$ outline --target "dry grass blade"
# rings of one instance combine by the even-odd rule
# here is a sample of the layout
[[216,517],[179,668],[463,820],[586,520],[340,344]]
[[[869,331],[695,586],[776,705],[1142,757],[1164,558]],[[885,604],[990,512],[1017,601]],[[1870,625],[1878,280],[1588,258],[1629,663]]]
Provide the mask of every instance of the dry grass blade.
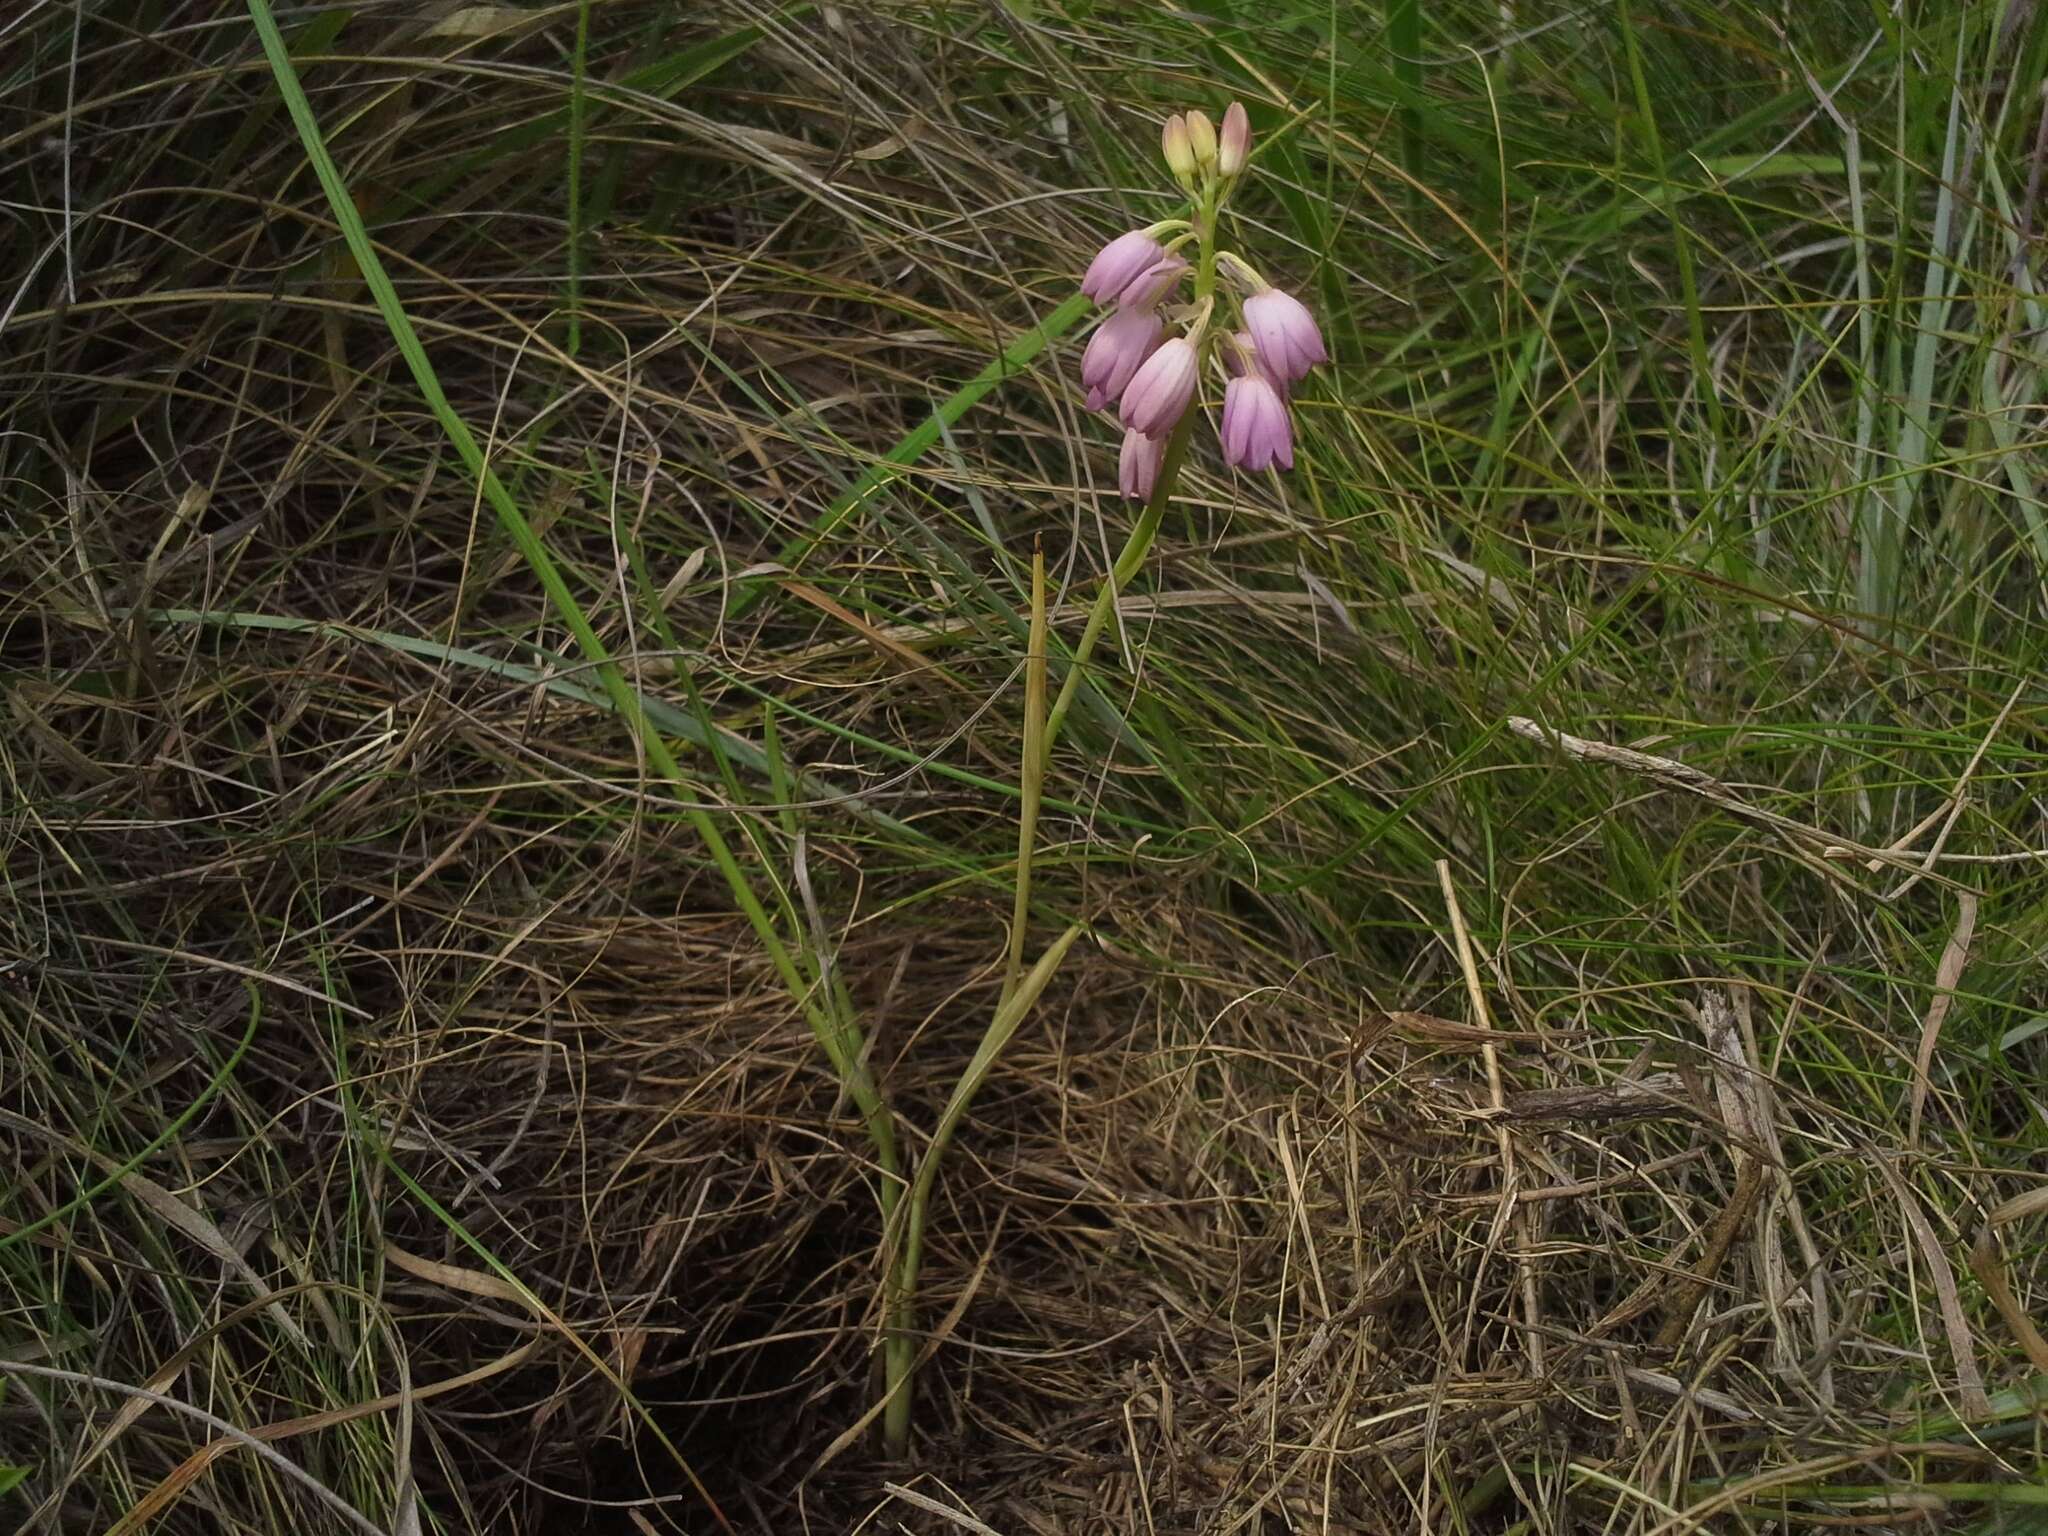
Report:
[[1913,869],[1924,877],[1926,865],[1890,849],[1874,849],[1749,803],[1709,774],[1673,759],[1563,733],[1524,717],[1510,717],[1508,728],[1526,739],[1547,744],[1572,757],[1634,772],[1699,796],[1732,813],[1777,831],[1795,857],[1832,878],[1861,891],[1837,866],[1840,861],[1859,859],[1868,864]]
[[918,1491],[892,1482],[884,1482],[883,1491],[895,1498],[943,1519],[953,1526],[970,1532],[977,1536],[1002,1536],[999,1532],[968,1513]]
[[247,1447],[355,1529],[375,1536],[389,1535],[342,1498],[255,1435],[196,1406],[164,1394],[87,1374],[18,1362],[0,1361],[0,1375],[40,1377],[78,1387],[109,1391],[125,1397],[136,1398],[207,1425],[225,1438],[225,1444]]
[[1943,950],[1936,972],[1933,992],[1923,1023],[1914,1062],[1909,1102],[1906,1145],[1919,1145],[1922,1116],[1928,1094],[1932,1089],[1931,1068],[1943,1024],[1950,1011],[1968,958],[1978,910],[1978,899],[1967,891],[1958,893],[1956,924]]
[[1961,1411],[1967,1417],[1980,1418],[1989,1413],[1989,1402],[1976,1358],[1976,1345],[1947,1254],[1917,1198],[1888,1160],[1879,1158],[1879,1167],[1901,1208],[1932,1287],[1949,1348]]
[[2015,1294],[1998,1251],[1991,1222],[1978,1231],[1970,1253],[1970,1269],[2036,1370],[2048,1376],[2048,1340]]
[[24,1136],[48,1140],[101,1168],[156,1219],[194,1241],[265,1301],[269,1313],[286,1335],[303,1346],[309,1341],[300,1326],[273,1297],[273,1288],[211,1218],[135,1168],[126,1167],[108,1154],[73,1141],[6,1109],[0,1109],[0,1125]]
[[[477,1386],[527,1363],[537,1347],[530,1342],[495,1360],[451,1378],[360,1404],[254,1428],[247,1436],[228,1436],[210,1441],[196,1450],[152,1488],[143,1493],[106,1535],[124,1536],[144,1529],[186,1495],[216,1460],[239,1446],[253,1441],[267,1443],[310,1434],[396,1409],[409,1416],[412,1404]],[[394,1523],[393,1536],[401,1536],[408,1516],[417,1528],[416,1505],[402,1501],[400,1517]],[[401,1446],[411,1443],[403,1427],[394,1440]]]
[[[1514,1260],[1519,1274],[1528,1368],[1532,1376],[1541,1377],[1545,1370],[1545,1347],[1535,1274],[1535,1247],[1531,1217],[1520,1208],[1518,1173],[1511,1132],[1504,1123],[1494,1127],[1500,1163],[1500,1214],[1514,1223],[1519,1251]],[[1436,866],[1437,879],[1452,927],[1453,946],[1476,1027],[1487,1034],[1482,1046],[1490,1103],[1497,1115],[1506,1113],[1507,1103],[1498,1053],[1491,1039],[1493,1028],[1469,935],[1457,898],[1449,861],[1439,860]]]

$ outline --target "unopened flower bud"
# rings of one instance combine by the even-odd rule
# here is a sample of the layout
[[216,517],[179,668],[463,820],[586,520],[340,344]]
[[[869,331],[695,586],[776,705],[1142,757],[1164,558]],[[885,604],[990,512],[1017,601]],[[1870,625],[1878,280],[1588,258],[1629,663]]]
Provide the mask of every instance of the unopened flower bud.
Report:
[[1218,164],[1218,143],[1214,126],[1201,110],[1190,110],[1185,117],[1186,132],[1195,162],[1202,170],[1213,171]]
[[1186,120],[1181,114],[1174,114],[1166,120],[1162,134],[1162,147],[1166,163],[1176,178],[1184,182],[1192,180],[1196,169],[1196,158],[1190,142],[1189,128]]
[[1241,172],[1247,159],[1250,141],[1250,131],[1247,113],[1241,102],[1233,102],[1227,110],[1223,119],[1218,146],[1218,170],[1224,178],[1233,178]]

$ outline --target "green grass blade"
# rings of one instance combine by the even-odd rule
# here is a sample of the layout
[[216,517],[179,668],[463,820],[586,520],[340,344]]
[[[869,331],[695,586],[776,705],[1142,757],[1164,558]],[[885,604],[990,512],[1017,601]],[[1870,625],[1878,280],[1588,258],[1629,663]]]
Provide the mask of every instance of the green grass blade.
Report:
[[1904,555],[1912,514],[1930,464],[1940,453],[1939,435],[1935,429],[1936,368],[1950,306],[1949,291],[1956,204],[1956,172],[1963,136],[1963,64],[1967,28],[1958,27],[1951,95],[1913,351],[1892,459],[1899,472],[1885,495],[1870,498],[1880,513],[1864,551],[1862,607],[1878,621],[1881,635],[1890,628],[1901,600]]
[[262,1016],[262,997],[253,983],[247,983],[250,999],[250,1013],[245,1031],[231,1054],[192,1101],[140,1149],[107,1172],[103,1178],[37,1218],[0,1236],[0,1254],[75,1214],[124,1179],[182,1132],[228,1083],[253,1042]]
[[1419,183],[1423,175],[1423,125],[1419,102],[1422,94],[1422,25],[1421,0],[1389,0],[1386,24],[1387,43],[1392,74],[1406,89],[1411,99],[1400,107],[1401,135],[1404,167],[1413,181]]
[[582,276],[586,253],[582,189],[587,110],[587,79],[591,0],[580,0],[573,53],[567,173],[568,229],[568,304],[569,314],[566,350],[573,358],[581,349]]
[[[375,225],[403,213],[432,208],[441,196],[493,162],[545,143],[563,132],[572,118],[571,108],[563,106],[496,134],[491,144],[464,156],[448,167],[413,184],[374,209],[367,222]],[[751,49],[766,35],[759,26],[747,26],[710,39],[627,74],[616,83],[617,91],[669,99]],[[799,15],[810,7],[797,6],[789,14]]]
[[[804,533],[786,543],[776,554],[776,563],[795,569],[815,548],[937,443],[942,430],[955,424],[989,392],[1030,365],[1045,348],[1064,334],[1093,308],[1091,301],[1077,292],[1015,341],[979,373],[940,404],[930,417],[906,435],[824,511]],[[732,618],[741,616],[770,589],[763,578],[738,586],[731,607]]]
[[[449,400],[388,275],[326,144],[266,0],[247,0],[274,76],[336,221],[420,393],[509,536],[538,579],[557,614],[595,668],[602,686],[657,774],[682,795],[685,778],[661,734],[652,728],[639,694],[629,686],[533,528],[484,457],[474,437]],[[804,976],[709,813],[685,800],[684,809],[793,998],[802,1006],[820,1042],[825,1043],[871,1129],[885,1120],[882,1104],[859,1051],[840,1052],[834,1044],[844,1036]],[[884,1135],[876,1143],[885,1160],[894,1160]]]

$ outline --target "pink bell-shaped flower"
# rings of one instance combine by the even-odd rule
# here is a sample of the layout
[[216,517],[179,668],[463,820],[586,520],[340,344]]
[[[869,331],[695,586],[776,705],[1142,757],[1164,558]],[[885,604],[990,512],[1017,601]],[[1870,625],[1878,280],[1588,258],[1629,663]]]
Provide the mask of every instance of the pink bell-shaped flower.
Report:
[[1276,464],[1289,469],[1293,467],[1291,421],[1285,396],[1261,368],[1255,366],[1233,378],[1227,383],[1220,427],[1222,447],[1227,463],[1253,471],[1262,471]]
[[1311,368],[1329,359],[1313,316],[1300,302],[1280,289],[1267,288],[1244,300],[1244,319],[1263,367],[1282,383],[1291,383],[1305,376]]
[[1127,498],[1138,501],[1149,500],[1156,486],[1165,453],[1165,443],[1135,431],[1127,431],[1120,450],[1119,481],[1122,494]]
[[1145,360],[1159,347],[1164,324],[1154,308],[1123,308],[1111,315],[1093,334],[1082,359],[1081,376],[1089,410],[1099,410],[1118,399]]
[[1289,393],[1288,386],[1282,381],[1275,378],[1258,355],[1255,343],[1249,331],[1237,331],[1230,336],[1229,343],[1221,349],[1231,377],[1254,371],[1264,373],[1286,399]]
[[1198,363],[1196,347],[1183,335],[1166,340],[1143,364],[1124,391],[1121,400],[1120,421],[1127,428],[1153,438],[1162,438],[1169,433],[1189,406],[1197,385]]
[[1179,282],[1190,269],[1188,263],[1178,256],[1166,255],[1131,280],[1117,300],[1122,307],[1148,309],[1158,304]]
[[1081,285],[1082,292],[1097,303],[1106,305],[1115,302],[1132,283],[1166,257],[1164,247],[1144,230],[1126,232],[1109,243],[1094,257]]

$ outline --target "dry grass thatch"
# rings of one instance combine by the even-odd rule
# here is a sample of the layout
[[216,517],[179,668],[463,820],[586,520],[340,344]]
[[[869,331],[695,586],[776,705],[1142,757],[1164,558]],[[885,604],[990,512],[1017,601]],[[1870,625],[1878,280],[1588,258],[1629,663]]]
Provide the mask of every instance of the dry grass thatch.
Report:
[[[1614,584],[1534,565],[1513,590],[1452,551],[1423,426],[1336,407],[1296,491],[1199,475],[1086,729],[1049,784],[1038,906],[1089,931],[981,1098],[941,1180],[923,1310],[931,1331],[915,1465],[887,1466],[851,1428],[873,1404],[881,1228],[865,1143],[795,1004],[420,401],[336,230],[237,7],[187,3],[138,31],[108,7],[67,8],[19,17],[0,164],[38,262],[5,307],[0,642],[10,717],[0,752],[8,988],[0,1000],[2,1462],[29,1470],[7,1511],[40,1531],[342,1529],[307,1480],[381,1529],[443,1530],[1680,1531],[1951,1519],[1963,1486],[2026,1484],[2038,1403],[2037,1090],[1917,1073],[1973,945],[1946,865],[1894,908],[1862,900],[1883,824],[1849,836],[1803,759],[1690,783],[1579,738],[1471,756]],[[295,16],[300,71],[444,386],[674,738],[745,863],[846,983],[911,1144],[934,1123],[999,987],[1013,844],[1019,549],[1053,551],[1067,629],[1122,531],[1104,435],[1082,419],[1055,347],[808,552],[792,548],[935,403],[1058,304],[1120,195],[1060,190],[1138,129],[1098,89],[1152,33],[949,21],[944,5],[824,6],[794,17],[722,3],[595,7],[577,231],[560,182],[576,8],[358,6],[335,34]],[[1713,626],[1648,592],[1615,626],[1681,694],[1740,701],[1750,681]],[[1847,697],[1874,663],[1839,623],[1813,622],[1777,658],[1799,691]],[[1458,797],[1494,771],[1524,773],[1540,829],[1491,843]],[[1978,937],[1980,996],[2029,963],[2022,904]],[[1606,887],[1605,839],[1672,868],[1669,906]],[[1622,426],[1559,408],[1568,462],[1596,479]],[[1588,696],[1635,687],[1604,642],[1553,668]],[[678,58],[706,65],[700,90],[619,83]],[[1928,968],[1892,917],[1962,949]],[[2001,754],[1980,772],[2016,796],[2031,770]],[[1927,711],[1982,709],[1977,680]],[[801,777],[772,793],[771,741]]]

